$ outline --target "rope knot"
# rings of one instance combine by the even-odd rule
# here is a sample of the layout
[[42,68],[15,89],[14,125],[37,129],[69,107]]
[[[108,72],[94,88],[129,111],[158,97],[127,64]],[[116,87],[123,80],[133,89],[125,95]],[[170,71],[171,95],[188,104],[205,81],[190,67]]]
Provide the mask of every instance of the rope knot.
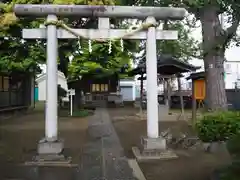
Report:
[[156,19],[153,17],[148,17],[146,20],[146,22],[143,26],[145,29],[151,27],[156,27],[157,25]]
[[154,23],[146,23],[142,25],[142,29],[146,30],[147,29],[150,27],[155,27],[157,25]]
[[43,24],[46,26],[50,25],[54,25],[58,27],[64,26],[62,25],[64,24],[63,21],[57,20],[59,21],[47,21]]
[[[126,34],[123,35],[119,37],[112,39],[109,40],[111,41],[120,40],[139,32],[143,30],[147,30],[150,27],[156,27],[157,25],[156,19],[153,17],[149,17],[145,20],[147,21],[144,23],[139,27],[134,26],[128,29],[126,33]],[[43,24],[46,26],[50,25],[54,25],[59,28],[61,28],[67,31],[75,36],[79,39],[81,38],[86,39],[91,39],[91,37],[84,35],[80,32],[76,31],[65,24],[63,21],[59,20],[50,20],[52,21],[47,21]],[[101,42],[105,42],[108,40],[102,39],[95,39],[96,41]]]

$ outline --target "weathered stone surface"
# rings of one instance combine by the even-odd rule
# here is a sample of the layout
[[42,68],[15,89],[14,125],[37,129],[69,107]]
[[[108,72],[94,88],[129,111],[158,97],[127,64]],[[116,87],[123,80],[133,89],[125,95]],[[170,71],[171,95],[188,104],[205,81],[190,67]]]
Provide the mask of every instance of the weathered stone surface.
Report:
[[166,139],[161,137],[157,138],[151,138],[143,137],[142,140],[142,145],[144,150],[166,150]]
[[124,152],[114,128],[110,120],[108,113],[105,109],[97,109],[95,114],[89,122],[89,132],[90,140],[83,150],[83,156],[81,160],[79,179],[83,180],[135,180],[132,170],[129,165],[127,159],[124,155]]
[[133,153],[137,160],[137,161],[141,161],[158,160],[166,160],[175,159],[179,157],[174,153],[175,152],[169,150],[155,151],[147,151],[149,150],[142,151],[137,147],[132,147],[132,149]]
[[63,151],[63,147],[64,145],[62,140],[57,140],[59,141],[49,142],[47,141],[39,142],[38,147],[38,154],[59,154]]
[[117,135],[113,127],[109,117],[108,112],[104,109],[97,109],[95,114],[89,122],[89,136],[92,141],[87,144],[84,149],[84,153],[83,157],[81,161],[81,180],[90,180],[88,179],[95,180],[93,179],[100,180],[135,180],[132,170],[129,166],[128,162],[125,156],[124,157],[124,152]]
[[98,124],[100,125],[94,125],[89,127],[88,132],[89,133],[91,137],[96,138],[101,138],[107,136],[109,136],[111,134],[111,130],[110,130],[108,125],[102,124]]

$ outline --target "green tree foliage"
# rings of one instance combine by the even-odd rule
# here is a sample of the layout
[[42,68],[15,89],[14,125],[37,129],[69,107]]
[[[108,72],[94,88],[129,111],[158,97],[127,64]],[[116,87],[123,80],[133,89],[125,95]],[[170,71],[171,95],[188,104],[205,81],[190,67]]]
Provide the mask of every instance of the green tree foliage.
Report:
[[37,24],[36,21],[29,22],[31,21],[22,20],[18,22],[15,16],[12,12],[12,7],[14,2],[4,1],[0,5],[1,9],[0,20],[0,73],[11,73],[14,71],[27,72],[25,71],[32,72],[39,71],[38,63],[44,61],[44,56],[45,58],[44,51],[41,41],[31,41],[27,43],[21,37],[21,30],[22,26],[26,25],[28,27],[36,27]]
[[200,50],[199,47],[199,42],[192,37],[190,35],[191,29],[187,28],[184,23],[179,21],[173,22],[169,21],[165,21],[163,24],[163,29],[166,30],[174,30],[178,31],[179,36],[178,40],[173,40],[159,41],[158,44],[158,54],[170,54],[176,58],[180,60],[187,61],[194,57],[196,57]]
[[[193,58],[198,57],[201,51],[200,48],[200,42],[190,36],[191,30],[190,28],[186,27],[185,22],[179,21],[170,21],[166,20],[165,22],[159,23],[159,26],[164,30],[174,30],[178,31],[178,39],[176,40],[165,40],[157,41],[157,54],[165,54],[170,55],[178,59],[186,62]],[[146,52],[146,45],[145,41],[141,43],[141,49],[144,51],[143,56],[145,56]],[[138,62],[141,63],[141,62],[142,61]]]
[[[109,42],[93,42],[92,45],[92,52],[89,52],[88,44],[84,43],[83,42],[84,45],[77,55],[75,55],[70,65],[69,66],[69,71],[71,75],[71,77],[69,77],[74,79],[79,77],[79,75],[82,75],[91,73],[95,76],[101,77],[106,75],[110,75],[116,73],[122,73],[130,68],[130,56],[128,51],[126,50],[122,51],[120,43],[120,41],[113,41],[111,42],[112,44],[111,53],[109,53]],[[103,56],[99,56],[99,54],[101,55]]]
[[[0,26],[1,33],[0,48],[1,46],[0,53],[1,60],[0,63],[0,72],[4,71],[8,72],[15,71],[29,71],[34,72],[38,68],[39,63],[45,63],[46,56],[45,53],[45,41],[30,40],[24,41],[22,40],[21,35],[22,28],[38,28],[40,24],[44,23],[44,19],[39,18],[35,19],[30,17],[28,18],[16,18],[12,10],[15,4],[39,4],[43,3],[64,4],[78,4],[101,5],[112,5],[115,3],[111,0],[101,0],[103,1],[95,0],[90,1],[82,0],[56,0],[52,1],[32,0],[16,0],[12,1],[4,1],[1,5]],[[78,47],[76,40],[70,40],[66,41],[60,41],[59,46],[59,69],[67,76],[68,68],[69,56],[73,55],[75,57],[74,60],[80,55],[75,53]],[[73,28],[96,28],[97,24],[96,19],[81,19],[65,18],[64,21],[67,25]],[[124,55],[122,58],[129,62],[131,54],[125,53],[117,53],[114,57],[106,58],[110,61],[106,67],[109,72],[109,64],[113,64],[118,65],[116,68],[112,66],[113,70],[118,69],[119,64],[113,61],[119,61],[120,55]],[[84,62],[84,68],[91,69],[94,62]],[[74,74],[70,74],[71,77],[76,76],[77,71],[73,71],[74,62],[69,68],[71,73],[74,72]],[[101,65],[100,59],[104,59],[99,57],[99,60],[94,63],[103,68],[105,67]],[[84,60],[89,61],[89,57],[95,55],[88,55],[80,59]],[[106,56],[104,51],[97,51],[103,54],[98,54],[98,57]],[[76,65],[75,69],[79,69],[81,64],[74,63]],[[129,52],[131,45],[128,45],[127,48],[129,48],[126,52]],[[132,43],[128,41],[124,44],[132,44]],[[81,55],[85,56],[86,52]],[[82,73],[82,70],[77,72]],[[126,62],[124,60],[120,62]]]

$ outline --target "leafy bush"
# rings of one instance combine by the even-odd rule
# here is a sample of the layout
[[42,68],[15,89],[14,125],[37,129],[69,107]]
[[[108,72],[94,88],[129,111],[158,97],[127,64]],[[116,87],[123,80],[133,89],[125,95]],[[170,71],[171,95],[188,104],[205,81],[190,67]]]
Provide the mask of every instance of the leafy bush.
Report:
[[238,163],[234,163],[232,164],[226,168],[221,170],[218,175],[218,178],[216,179],[221,180],[239,180],[240,174],[239,172],[240,168],[240,164]]
[[93,114],[92,112],[88,110],[83,109],[81,110],[80,110],[73,112],[73,117],[84,117],[89,116]]
[[238,134],[234,136],[227,141],[227,147],[228,151],[234,159],[232,160],[237,159],[240,163],[240,134]]
[[219,172],[218,174],[219,178],[217,179],[222,180],[239,180],[240,178],[240,134],[237,134],[233,136],[227,141],[227,147],[228,151],[230,154],[232,158],[232,162],[231,165],[228,166],[220,171]]
[[238,134],[240,131],[240,112],[228,111],[226,112],[221,112],[205,114],[204,116],[197,121],[196,125],[196,129],[200,139],[204,142],[210,142],[225,141],[234,135]]
[[217,170],[216,173],[216,180],[239,180],[240,178],[240,134],[237,134],[233,136],[227,141],[227,147],[228,151],[231,155],[232,159],[232,163],[229,165],[223,168]]

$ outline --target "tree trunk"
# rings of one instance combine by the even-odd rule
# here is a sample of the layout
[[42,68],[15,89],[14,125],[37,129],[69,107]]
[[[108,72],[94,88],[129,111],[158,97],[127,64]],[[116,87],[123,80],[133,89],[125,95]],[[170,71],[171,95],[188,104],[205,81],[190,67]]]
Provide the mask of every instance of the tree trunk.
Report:
[[183,96],[181,84],[181,80],[180,77],[177,77],[178,86],[178,90],[180,99],[181,111],[182,114],[184,114],[184,105]]
[[81,107],[81,96],[82,98],[81,90],[77,89],[75,91],[75,96],[73,98],[73,107],[74,111],[76,111],[80,109]]
[[168,93],[167,80],[165,77],[163,81],[164,93],[164,104],[168,106],[169,105],[168,102]]
[[202,24],[203,44],[204,62],[206,77],[206,105],[208,109],[212,111],[219,110],[227,110],[227,101],[225,89],[224,74],[224,65],[223,67],[224,59],[224,53],[225,49],[224,45],[219,42],[219,38],[221,37],[221,25],[218,16],[217,11],[213,6],[209,5],[208,7],[204,8],[200,19]]
[[172,91],[171,79],[169,77],[167,80],[167,98],[169,109],[171,108],[172,103],[171,99]]

